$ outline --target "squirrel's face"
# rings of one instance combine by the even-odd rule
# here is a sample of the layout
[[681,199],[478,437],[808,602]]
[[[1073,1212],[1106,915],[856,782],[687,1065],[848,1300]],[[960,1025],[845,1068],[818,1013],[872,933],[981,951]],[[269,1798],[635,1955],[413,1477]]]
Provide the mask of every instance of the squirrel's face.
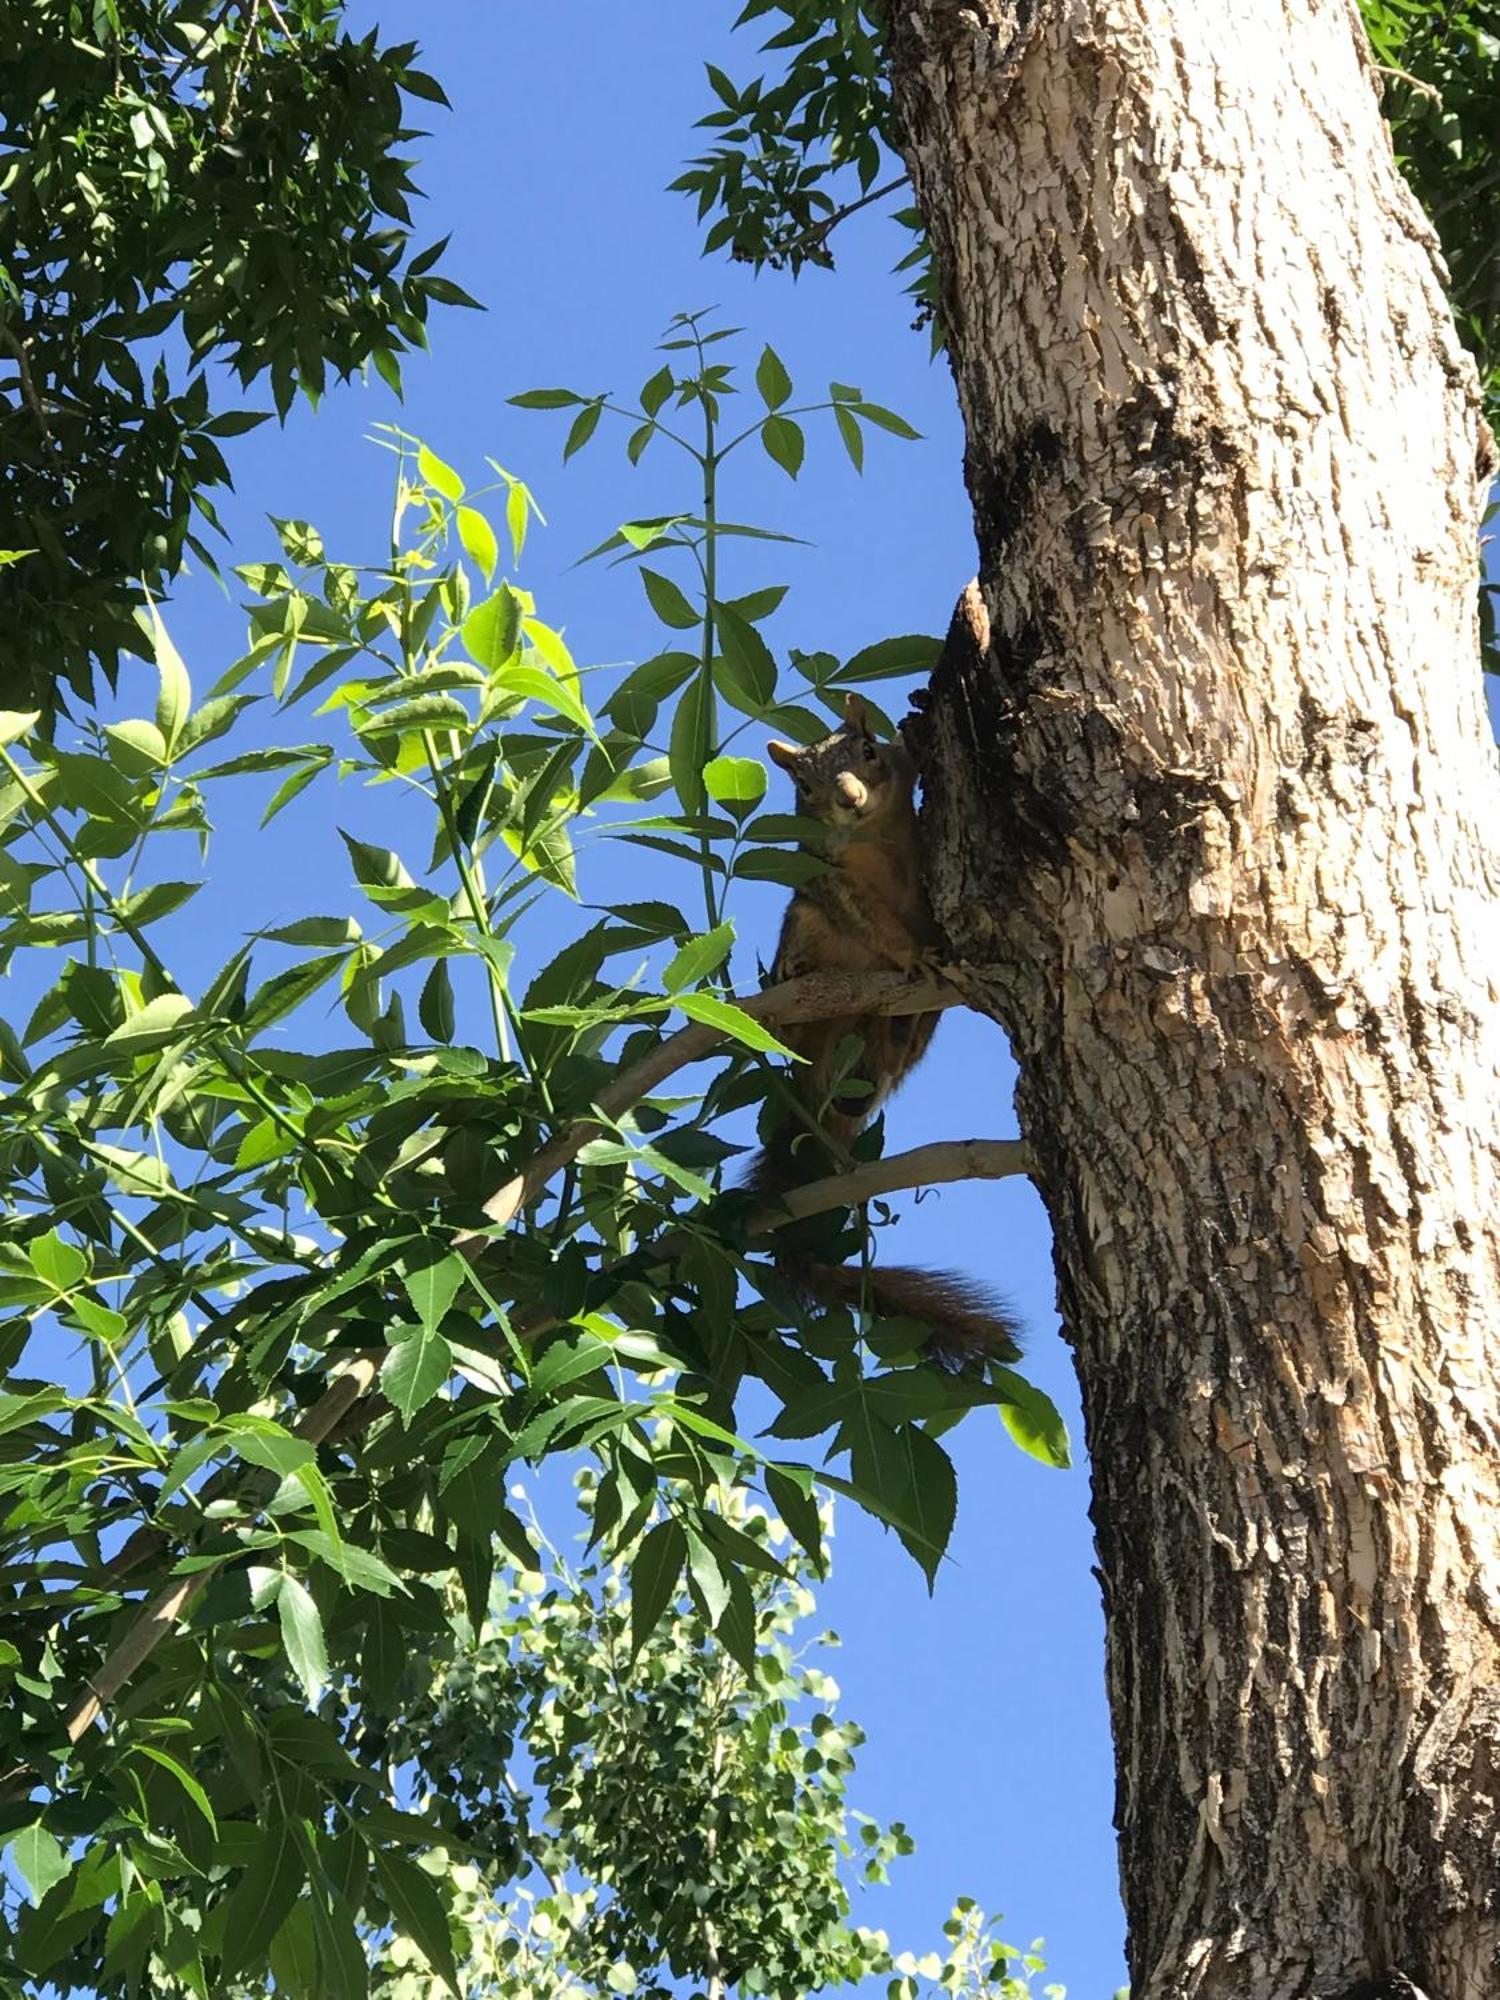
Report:
[[846,700],[846,720],[842,726],[817,744],[800,747],[773,740],[767,746],[769,756],[794,779],[798,811],[831,827],[871,830],[893,812],[910,804],[913,774],[906,753],[899,745],[878,743],[870,732],[864,704],[852,693]]

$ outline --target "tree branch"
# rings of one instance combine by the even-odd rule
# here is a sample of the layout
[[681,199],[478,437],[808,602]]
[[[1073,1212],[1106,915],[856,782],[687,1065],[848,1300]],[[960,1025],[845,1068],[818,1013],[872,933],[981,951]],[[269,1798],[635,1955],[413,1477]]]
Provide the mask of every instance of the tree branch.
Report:
[[[777,242],[768,248],[762,261],[775,270],[799,254],[815,257],[826,252],[826,238],[845,220],[866,207],[898,191],[908,184],[908,175],[902,173],[881,186],[834,210],[792,240]],[[747,255],[742,261],[757,261]]]
[[[962,997],[954,986],[892,972],[873,975],[811,974],[735,1002],[742,1012],[765,1025],[834,1018],[858,1013],[900,1015],[938,1011],[959,1003]],[[606,1119],[614,1120],[673,1073],[706,1055],[726,1037],[723,1030],[694,1022],[668,1038],[599,1093],[596,1106]],[[537,1199],[551,1177],[572,1161],[588,1142],[607,1133],[608,1125],[592,1119],[580,1121],[534,1156],[532,1161],[485,1202],[483,1212],[496,1227],[504,1229],[521,1209]],[[454,1246],[468,1255],[490,1239],[483,1231],[458,1235]]]
[[[907,1189],[977,1178],[1001,1178],[1030,1171],[1030,1152],[1023,1141],[970,1139],[931,1143],[785,1192],[776,1203],[753,1211],[746,1231],[751,1237],[769,1234],[790,1221]],[[109,1655],[83,1695],[68,1710],[64,1725],[70,1742],[77,1743],[133,1674],[180,1621],[199,1591],[231,1557],[227,1553],[220,1563],[167,1583],[153,1595]],[[314,1444],[325,1440],[354,1405],[373,1388],[386,1352],[382,1349],[357,1355],[295,1426],[294,1435]],[[132,1537],[111,1566],[117,1572],[132,1547],[141,1561],[160,1546],[159,1531],[147,1529]],[[521,1337],[531,1341],[567,1322],[549,1315],[517,1327]],[[0,1778],[0,1799],[26,1787],[35,1775],[25,1770]],[[772,990],[779,995],[825,983],[820,975]],[[612,1087],[618,1091],[648,1066],[642,1062]],[[892,1002],[926,991],[907,983],[904,994],[890,993]],[[660,1246],[663,1263],[671,1261],[671,1237]],[[779,1003],[784,1009],[802,1004],[798,999]],[[783,1010],[777,1018],[807,1018]],[[893,1004],[886,1011],[916,1011]]]
[[838,1207],[853,1207],[880,1195],[968,1179],[997,1179],[1030,1172],[1032,1155],[1024,1141],[967,1139],[931,1143],[783,1192],[775,1206],[768,1205],[752,1213],[746,1232],[752,1237],[767,1233],[787,1223]]

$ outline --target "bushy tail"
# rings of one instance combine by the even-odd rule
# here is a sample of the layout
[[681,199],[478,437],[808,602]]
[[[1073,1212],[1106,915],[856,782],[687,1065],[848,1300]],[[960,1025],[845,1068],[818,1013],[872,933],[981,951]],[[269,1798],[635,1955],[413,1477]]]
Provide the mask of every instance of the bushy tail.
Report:
[[906,1318],[929,1328],[931,1350],[946,1362],[959,1367],[970,1360],[1016,1361],[1021,1353],[1019,1325],[1005,1307],[980,1284],[950,1272],[898,1266],[833,1265],[787,1257],[777,1262],[794,1286],[815,1303],[863,1307],[880,1318]]

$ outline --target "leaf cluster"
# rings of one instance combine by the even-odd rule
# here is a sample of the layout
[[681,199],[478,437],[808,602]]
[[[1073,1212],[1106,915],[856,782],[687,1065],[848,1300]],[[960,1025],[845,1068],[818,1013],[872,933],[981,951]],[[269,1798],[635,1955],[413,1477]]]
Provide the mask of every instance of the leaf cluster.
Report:
[[[140,630],[158,670],[155,707],[49,738],[18,715],[0,721],[0,958],[35,995],[28,1017],[0,1025],[0,1187],[12,1226],[0,1253],[0,1529],[6,1596],[0,1821],[36,1897],[15,1923],[5,1977],[41,1981],[86,1949],[103,1992],[171,1975],[193,1993],[230,1990],[282,1953],[312,1954],[318,1993],[363,1993],[364,1932],[395,1925],[445,1979],[446,1905],[418,1858],[453,1826],[432,1802],[413,1814],[389,1755],[407,1664],[444,1651],[453,1600],[479,1629],[500,1553],[531,1569],[537,1554],[506,1490],[517,1466],[590,1458],[597,1546],[629,1575],[632,1649],[683,1603],[743,1676],[757,1674],[757,1588],[785,1564],[724,1513],[724,1492],[758,1486],[814,1564],[822,1553],[817,1493],[847,1493],[892,1527],[931,1578],[942,1559],[956,1500],[942,1432],[972,1408],[991,1408],[1035,1457],[1063,1464],[1067,1444],[1051,1405],[1010,1369],[952,1375],[925,1361],[920,1328],[804,1308],[746,1233],[746,1203],[724,1180],[739,1145],[724,1128],[779,1087],[776,1040],[736,1003],[734,888],[815,867],[794,816],[760,812],[766,771],[735,742],[753,724],[815,738],[848,688],[930,665],[933,640],[883,640],[850,658],[775,652],[761,630],[784,586],[729,584],[730,559],[781,539],[720,510],[725,462],[754,447],[796,476],[810,420],[830,425],[848,453],[907,426],[847,384],[806,402],[769,349],[742,390],[730,349],[689,318],[634,401],[556,389],[522,399],[567,410],[573,450],[604,420],[624,425],[630,456],[664,445],[686,456],[692,498],[663,518],[626,522],[598,553],[637,571],[668,650],[602,678],[577,661],[516,574],[537,507],[526,485],[496,465],[480,488],[419,441],[391,431],[397,486],[389,549],[367,565],[342,561],[308,521],[280,520],[278,555],[246,566],[248,648],[202,697],[153,606]],[[352,896],[241,937],[191,990],[170,967],[171,940],[213,902],[199,866],[227,787],[260,787],[264,822],[337,793]],[[604,1114],[605,1087],[687,1021],[722,1038],[728,1059]],[[581,1120],[596,1136],[504,1233],[460,1251],[461,1232],[488,1233],[483,1203]],[[597,843],[623,844],[662,893],[573,914]],[[840,1210],[801,1225],[830,1257],[864,1255],[865,1219]],[[566,919],[567,943],[539,954],[532,912]],[[698,917],[673,896],[679,878],[702,895]]]
[[0,183],[0,370],[0,550],[0,656],[4,705],[46,707],[60,674],[86,699],[99,661],[112,681],[120,654],[141,652],[133,611],[177,572],[186,548],[211,561],[200,534],[218,524],[210,492],[230,479],[222,443],[263,419],[222,404],[210,363],[225,363],[245,386],[264,376],[283,416],[299,389],[311,398],[369,362],[398,386],[400,353],[423,344],[433,302],[473,302],[433,269],[441,244],[409,257],[411,177],[407,99],[445,102],[440,86],[413,65],[415,47],[346,33],[340,0],[17,0],[0,8]]
[[[741,84],[710,64],[707,77],[717,104],[699,121],[717,140],[672,186],[697,198],[699,217],[710,220],[704,246],[759,265],[831,268],[830,231],[888,173],[903,177],[886,68],[887,7],[882,0],[748,0],[735,25],[777,24],[760,51],[773,60]],[[1459,334],[1478,364],[1490,425],[1500,430],[1500,70],[1500,6],[1489,0],[1360,0],[1374,58],[1384,71],[1385,106],[1399,162],[1441,237]],[[929,315],[936,315],[928,248],[915,207],[898,215],[913,233],[913,248],[897,268],[915,272],[911,289]]]

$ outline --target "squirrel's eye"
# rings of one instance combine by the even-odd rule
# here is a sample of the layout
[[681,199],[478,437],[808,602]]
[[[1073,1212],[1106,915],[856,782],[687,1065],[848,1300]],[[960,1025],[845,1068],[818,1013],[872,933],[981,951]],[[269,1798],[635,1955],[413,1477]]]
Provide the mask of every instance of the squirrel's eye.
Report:
[[862,755],[865,762],[872,762],[876,760],[878,753],[875,745],[872,740],[867,737],[862,740]]

